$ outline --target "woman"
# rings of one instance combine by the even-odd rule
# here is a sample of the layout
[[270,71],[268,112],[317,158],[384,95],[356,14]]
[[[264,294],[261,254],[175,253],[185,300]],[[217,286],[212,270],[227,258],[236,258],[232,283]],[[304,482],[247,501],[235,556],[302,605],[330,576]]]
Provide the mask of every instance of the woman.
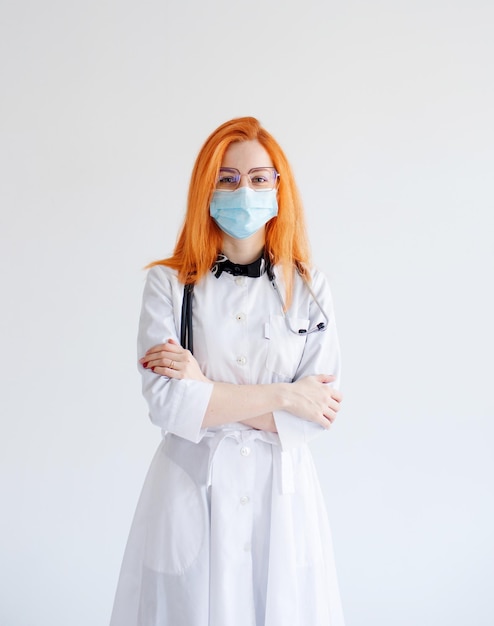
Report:
[[330,427],[340,407],[338,346],[330,292],[325,276],[308,265],[308,248],[302,207],[290,167],[280,147],[253,117],[230,120],[211,134],[198,155],[191,178],[186,217],[172,257],[152,264],[145,284],[138,342],[143,388],[151,419],[165,434],[146,478],[128,541],[113,610],[111,626],[343,626],[327,518],[307,441]]

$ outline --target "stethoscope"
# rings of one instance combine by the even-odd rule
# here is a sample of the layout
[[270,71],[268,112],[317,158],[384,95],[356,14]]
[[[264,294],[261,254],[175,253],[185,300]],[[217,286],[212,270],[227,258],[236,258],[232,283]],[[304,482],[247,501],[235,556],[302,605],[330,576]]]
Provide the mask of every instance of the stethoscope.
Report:
[[[313,327],[308,329],[301,328],[297,329],[293,328],[290,318],[286,314],[284,301],[278,286],[277,279],[271,264],[268,263],[266,270],[268,278],[280,301],[282,315],[289,331],[298,336],[311,334],[317,332],[324,331],[327,329],[329,318],[316,296],[308,281],[302,275],[305,285],[323,317],[325,320],[318,323]],[[184,289],[182,305],[180,342],[183,348],[187,349],[193,354],[192,306],[194,284],[185,284]]]
[[281,311],[288,329],[293,333],[297,335],[305,335],[326,330],[329,320],[327,315],[317,298],[309,283],[305,277],[301,276],[308,290],[322,315],[324,319],[324,322],[320,322],[312,328],[308,329],[301,328],[297,330],[292,327],[290,320],[285,311],[285,304],[282,295],[279,290],[275,274],[272,267],[269,263],[266,270],[267,274],[272,286],[277,294],[281,304]]

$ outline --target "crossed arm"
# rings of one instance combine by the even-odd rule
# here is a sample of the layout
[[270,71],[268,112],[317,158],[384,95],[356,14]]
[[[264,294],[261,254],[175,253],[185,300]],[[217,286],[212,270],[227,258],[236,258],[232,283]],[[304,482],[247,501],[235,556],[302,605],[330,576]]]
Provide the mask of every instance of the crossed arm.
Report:
[[342,399],[341,393],[329,384],[334,380],[334,376],[326,374],[305,377],[292,383],[280,383],[249,385],[234,384],[210,381],[202,372],[194,356],[171,338],[166,343],[157,345],[148,350],[139,361],[143,367],[168,378],[197,380],[213,384],[213,391],[202,424],[204,428],[221,425],[227,422],[241,422],[259,430],[277,432],[273,416],[274,411],[283,410],[328,429],[335,419]]

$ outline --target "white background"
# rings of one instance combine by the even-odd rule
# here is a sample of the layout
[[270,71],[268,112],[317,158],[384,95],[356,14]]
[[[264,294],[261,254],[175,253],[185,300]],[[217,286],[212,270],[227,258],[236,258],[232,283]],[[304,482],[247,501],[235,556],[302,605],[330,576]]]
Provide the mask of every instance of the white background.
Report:
[[493,324],[494,6],[490,0],[220,2],[89,0],[1,1],[0,21],[0,170],[2,302],[1,310],[0,569],[0,623],[5,626],[104,626],[108,621],[123,550],[137,498],[160,433],[148,421],[136,367],[135,339],[145,264],[171,252],[183,214],[189,174],[200,145],[217,125],[235,116],[254,115],[276,136],[292,162],[305,202],[316,264],[331,277],[344,358],[344,408],[331,433],[313,446],[331,518],[347,626],[490,626],[494,623],[493,396]]

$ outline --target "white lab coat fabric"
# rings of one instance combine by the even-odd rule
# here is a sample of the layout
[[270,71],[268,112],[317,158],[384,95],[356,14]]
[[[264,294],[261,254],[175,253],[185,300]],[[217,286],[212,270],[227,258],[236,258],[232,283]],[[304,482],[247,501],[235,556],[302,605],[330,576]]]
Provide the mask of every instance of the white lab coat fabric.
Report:
[[[344,626],[328,522],[318,480],[307,442],[325,431],[319,426],[283,411],[274,412],[278,434],[265,433],[237,423],[206,429],[200,428],[213,385],[193,380],[172,380],[140,368],[151,420],[162,429],[163,436],[144,483],[127,544],[114,603],[111,626]],[[194,288],[193,318],[194,354],[203,372],[210,380],[244,384],[261,384],[293,381],[307,375],[321,373],[335,374],[339,378],[340,362],[331,295],[325,276],[313,269],[312,287],[329,320],[327,330],[299,336],[289,331],[281,313],[281,304],[266,274],[258,278],[208,275]],[[138,356],[154,345],[179,337],[183,290],[174,271],[161,265],[149,269],[144,289],[138,341]],[[289,315],[293,329],[312,327],[324,318],[300,276],[296,276]]]

